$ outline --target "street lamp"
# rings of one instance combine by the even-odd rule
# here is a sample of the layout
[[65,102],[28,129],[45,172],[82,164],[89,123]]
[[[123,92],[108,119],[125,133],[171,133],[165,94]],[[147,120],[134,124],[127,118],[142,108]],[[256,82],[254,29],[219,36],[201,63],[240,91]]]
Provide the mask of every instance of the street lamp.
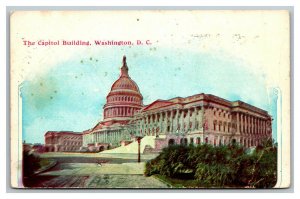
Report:
[[142,137],[138,136],[136,138],[138,142],[138,164],[140,161],[140,145]]

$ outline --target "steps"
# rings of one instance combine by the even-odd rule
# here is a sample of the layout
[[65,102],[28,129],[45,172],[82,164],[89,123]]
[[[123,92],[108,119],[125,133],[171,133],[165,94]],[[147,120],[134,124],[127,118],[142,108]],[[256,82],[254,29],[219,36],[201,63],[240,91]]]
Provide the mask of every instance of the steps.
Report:
[[[103,154],[113,154],[117,153],[132,154],[137,154],[138,152],[138,142],[136,141],[133,142],[125,146],[123,146],[109,150],[106,150],[99,153]],[[155,148],[155,136],[146,136],[141,139],[140,148],[141,155],[143,153],[146,146],[149,147]]]

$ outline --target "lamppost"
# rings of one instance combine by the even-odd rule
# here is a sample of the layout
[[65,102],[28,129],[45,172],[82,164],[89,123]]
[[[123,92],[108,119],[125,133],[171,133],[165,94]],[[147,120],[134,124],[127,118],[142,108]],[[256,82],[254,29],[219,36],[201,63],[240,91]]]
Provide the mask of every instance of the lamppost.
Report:
[[142,137],[138,136],[136,138],[138,142],[138,163],[140,163],[140,145]]

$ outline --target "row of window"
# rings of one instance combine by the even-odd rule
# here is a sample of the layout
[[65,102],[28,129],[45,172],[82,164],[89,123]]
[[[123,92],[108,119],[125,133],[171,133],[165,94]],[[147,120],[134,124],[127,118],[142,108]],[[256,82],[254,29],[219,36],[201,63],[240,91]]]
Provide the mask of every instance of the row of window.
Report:
[[75,142],[69,141],[65,141],[64,140],[63,145],[67,145],[80,146],[82,145],[82,142]]
[[233,126],[236,124],[232,123],[227,122],[229,123],[219,121],[218,123],[216,120],[213,122],[213,130],[216,131],[230,132],[231,127],[235,127]]
[[[160,128],[158,127],[152,127],[152,131],[149,127],[147,131],[145,128],[144,133],[146,135],[155,135],[160,132]],[[199,122],[197,121],[195,122],[195,126],[196,127],[192,128],[192,122],[189,123],[189,127],[188,129],[186,123],[184,123],[183,130],[185,131],[190,130],[194,130],[199,129]],[[172,126],[168,125],[166,130],[168,131],[166,132],[171,132],[171,130],[174,131],[181,130],[181,124],[178,124],[177,127],[177,129],[171,129],[171,127]],[[142,133],[142,129],[140,129],[141,134]],[[147,125],[144,127],[147,128]]]
[[64,140],[69,139],[74,140],[78,140],[82,139],[81,136],[64,136],[63,138]]
[[[222,140],[224,139],[219,139],[219,141],[217,138],[214,139],[209,142],[208,136],[207,138],[206,136],[203,143],[215,145],[213,146],[219,146],[225,144],[229,144],[230,142],[233,144],[234,144],[238,141],[237,140],[233,138],[234,139],[229,140],[229,138]],[[180,144],[184,145],[191,144],[201,144],[201,138],[199,137],[195,138],[191,137],[193,138],[189,138],[189,141],[188,138],[181,138],[180,140]],[[260,140],[248,139],[240,139],[240,143],[247,147],[254,146],[256,146],[262,142]],[[175,139],[169,139],[168,144],[168,145],[172,145],[176,144]],[[218,143],[217,144],[217,139],[218,141]]]
[[215,115],[213,116],[217,116],[230,119],[231,114],[228,112],[226,112],[214,110],[213,114]]
[[138,102],[140,101],[138,97],[128,96],[112,96],[110,97],[109,97],[108,101],[111,102],[118,102],[122,101],[131,102]]
[[114,116],[120,116],[129,115],[129,116],[133,115],[133,112],[137,110],[135,108],[125,107],[120,107],[118,108],[110,108],[105,110],[104,115],[105,117]]
[[[201,139],[202,138],[199,137],[195,138],[195,141],[194,138],[190,138],[189,144],[201,144]],[[181,138],[180,140],[180,144],[184,145],[188,145],[188,138]],[[172,145],[176,144],[175,140],[173,139],[169,139],[168,144],[168,145]],[[206,137],[204,141],[206,143],[208,143],[208,138]]]

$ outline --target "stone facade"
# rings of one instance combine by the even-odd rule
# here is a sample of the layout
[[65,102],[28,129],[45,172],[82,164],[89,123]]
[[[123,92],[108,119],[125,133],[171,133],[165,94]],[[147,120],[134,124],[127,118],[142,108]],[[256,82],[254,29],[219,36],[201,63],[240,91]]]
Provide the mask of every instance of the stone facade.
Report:
[[236,101],[232,102],[213,95],[203,93],[183,98],[179,97],[167,100],[157,100],[147,106],[142,103],[143,98],[136,83],[129,77],[126,57],[123,57],[123,64],[121,68],[121,74],[118,80],[113,84],[110,92],[107,97],[107,102],[104,106],[104,120],[100,122],[93,128],[83,132],[83,146],[97,146],[97,151],[101,147],[116,147],[121,145],[126,140],[131,140],[136,136],[142,136],[152,135],[156,136],[155,145],[155,150],[160,150],[165,147],[172,144],[196,144],[207,143],[215,146],[232,143],[238,143],[246,147],[256,146],[261,143],[263,139],[272,138],[272,132],[271,125],[272,119],[268,112],[241,101]]
[[48,131],[45,135],[45,151],[48,152],[72,152],[79,151],[82,145],[82,132],[62,131]]
[[215,146],[232,143],[239,143],[246,147],[257,146],[264,139],[271,138],[272,133],[271,128],[271,117],[267,112],[240,101],[231,102],[215,96],[202,93],[185,98],[176,98],[168,100],[158,100],[138,111],[134,116],[132,120],[134,127],[132,133],[139,136],[152,135],[157,136],[157,141],[156,148],[160,149],[171,144],[194,144],[207,143]]

